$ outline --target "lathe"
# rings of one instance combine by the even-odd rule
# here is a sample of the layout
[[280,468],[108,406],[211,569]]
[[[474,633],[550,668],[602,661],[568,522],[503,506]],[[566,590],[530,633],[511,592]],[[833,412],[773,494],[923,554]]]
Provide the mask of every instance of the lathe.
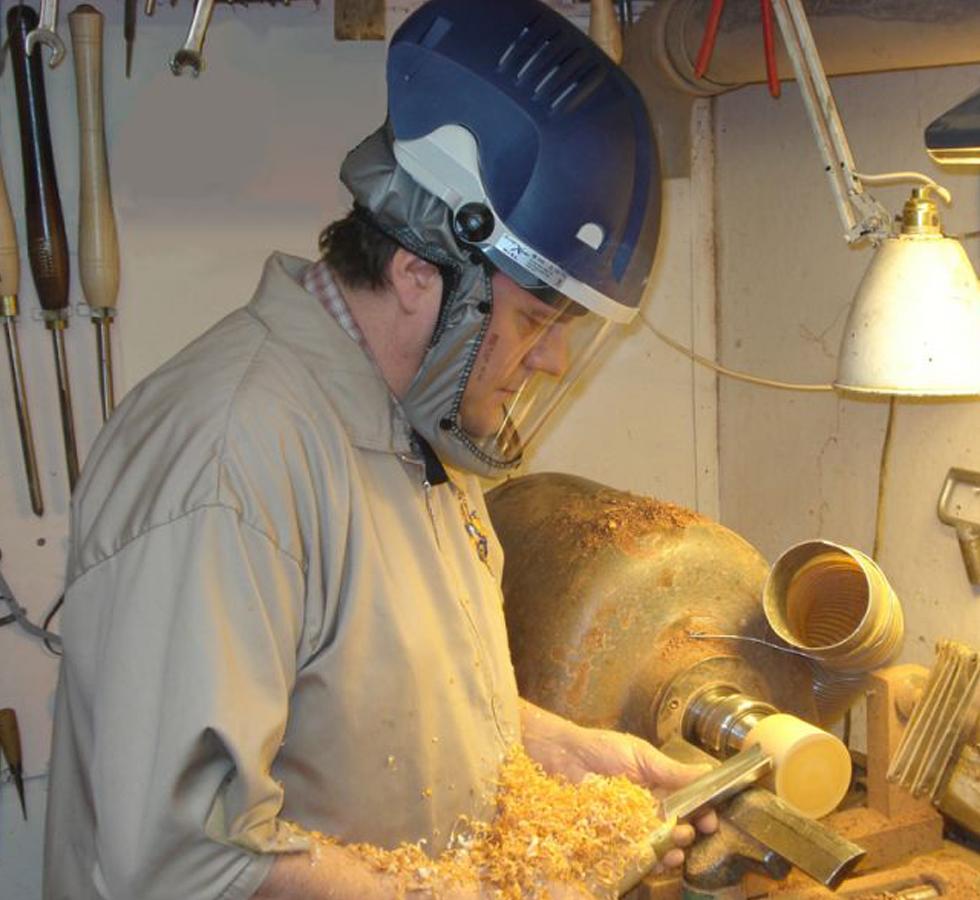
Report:
[[[975,854],[980,828],[980,653],[951,641],[940,643],[934,668],[892,664],[901,650],[904,626],[900,602],[878,566],[859,551],[820,540],[792,547],[772,566],[738,534],[689,510],[568,475],[542,474],[509,480],[488,494],[488,508],[507,555],[503,579],[507,623],[519,688],[527,699],[584,725],[625,730],[644,737],[683,761],[722,760],[773,732],[795,755],[779,758],[770,779],[743,791],[720,808],[721,828],[692,847],[683,874],[648,878],[630,896],[640,900],[679,898],[823,897],[878,898],[980,897],[980,862]],[[867,702],[867,753],[849,752],[841,763],[838,739],[828,733],[863,695]],[[944,825],[959,841],[944,843]]]

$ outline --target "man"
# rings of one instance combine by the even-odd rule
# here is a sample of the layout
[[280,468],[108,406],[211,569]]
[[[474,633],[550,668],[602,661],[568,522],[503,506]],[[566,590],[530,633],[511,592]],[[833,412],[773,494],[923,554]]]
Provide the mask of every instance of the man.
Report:
[[[651,264],[657,224],[655,156],[642,103],[626,77],[560,16],[535,0],[435,0],[408,18],[389,53],[389,121],[349,155],[340,174],[354,195],[354,212],[324,231],[320,263],[271,256],[252,302],[226,318],[131,392],[96,442],[74,498],[48,816],[45,893],[48,900],[391,897],[395,886],[344,850],[344,842],[421,842],[436,856],[461,818],[493,816],[493,783],[504,755],[518,740],[548,770],[576,779],[587,772],[618,773],[667,789],[696,775],[634,737],[585,729],[519,701],[508,654],[500,598],[501,552],[488,523],[476,475],[500,473],[519,463],[527,441],[613,321],[631,317]],[[343,842],[310,855],[314,831]]]

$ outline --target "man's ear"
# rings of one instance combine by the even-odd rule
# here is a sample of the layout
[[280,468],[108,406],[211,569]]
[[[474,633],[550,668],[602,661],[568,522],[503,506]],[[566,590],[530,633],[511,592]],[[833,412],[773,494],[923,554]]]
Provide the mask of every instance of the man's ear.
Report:
[[390,265],[390,282],[399,303],[406,312],[411,314],[430,306],[433,298],[438,302],[442,294],[442,277],[438,267],[403,248],[398,248],[393,255]]

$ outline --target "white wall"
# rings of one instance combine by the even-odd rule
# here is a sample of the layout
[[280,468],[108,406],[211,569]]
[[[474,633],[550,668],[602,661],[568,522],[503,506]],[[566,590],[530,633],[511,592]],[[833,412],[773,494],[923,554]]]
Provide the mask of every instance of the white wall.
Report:
[[[104,4],[108,16],[105,55],[109,154],[122,257],[122,284],[114,339],[117,396],[228,311],[247,301],[270,249],[313,256],[318,229],[347,206],[346,194],[334,176],[345,152],[382,121],[384,113],[383,46],[378,43],[334,44],[331,2],[272,7],[255,1],[246,8],[218,5],[206,44],[207,71],[198,79],[173,77],[166,66],[170,55],[184,40],[191,4],[158,3],[154,19],[139,18],[132,80],[124,79],[121,4]],[[636,325],[618,337],[595,378],[544,439],[531,467],[572,471],[622,487],[663,496],[714,513],[717,508],[714,381]],[[23,251],[21,339],[47,509],[39,520],[29,510],[8,378],[0,374],[0,568],[33,621],[41,620],[62,589],[68,499],[49,339],[40,321],[32,283]],[[15,625],[0,629],[0,707],[14,706],[20,719],[28,780],[29,823],[22,823],[11,784],[0,785],[0,900],[28,900],[39,895],[42,824],[57,660]],[[666,185],[665,234],[651,293],[651,318],[686,342],[712,346],[713,281],[691,253],[691,236],[710,213],[710,178],[694,185],[684,178]],[[77,246],[77,153],[74,79],[70,54],[58,69],[45,73],[65,222],[73,255]],[[100,426],[92,326],[78,312],[67,335],[80,452],[83,458]],[[22,186],[12,80],[0,79],[0,148],[20,237],[24,240]],[[73,259],[71,301],[82,310],[83,300]],[[702,120],[698,144],[704,148],[711,130]]]
[[[851,298],[872,255],[869,249],[847,249],[796,86],[789,83],[778,103],[770,99],[764,86],[743,89],[717,99],[719,351],[725,365],[796,382],[830,382],[833,378],[837,348]],[[872,551],[881,452],[888,411],[888,400],[857,400],[829,394],[797,394],[749,386],[723,379],[720,396],[720,451],[722,519],[753,542],[771,559],[797,541],[820,536]],[[980,647],[980,593],[968,584],[954,531],[937,520],[936,503],[948,467],[980,468],[980,402],[968,401],[897,402],[884,492],[884,514],[878,559],[902,600],[908,622],[903,660],[930,665],[936,639],[948,636]],[[978,88],[980,66],[834,79],[832,84],[860,171],[921,170],[952,189],[955,203],[941,212],[947,233],[975,232],[980,226],[977,168],[958,172],[931,164],[924,150],[922,131],[931,120]],[[898,212],[910,187],[873,188],[873,193],[892,210]],[[964,242],[975,264],[979,253],[976,238]]]

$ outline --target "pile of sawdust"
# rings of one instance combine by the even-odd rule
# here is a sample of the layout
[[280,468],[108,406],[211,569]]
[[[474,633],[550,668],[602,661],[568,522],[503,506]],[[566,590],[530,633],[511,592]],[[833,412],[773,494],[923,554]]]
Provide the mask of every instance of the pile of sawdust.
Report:
[[[543,895],[547,884],[585,885],[600,896],[615,897],[621,880],[649,856],[649,837],[661,823],[657,817],[658,803],[648,791],[622,777],[589,776],[576,786],[561,778],[549,776],[518,747],[509,755],[502,766],[497,793],[497,812],[493,822],[462,821],[447,849],[434,861],[417,845],[404,844],[391,852],[366,843],[346,846],[378,871],[394,878],[402,890],[438,890],[477,885],[495,890],[497,897],[512,900]],[[332,839],[317,834],[318,840],[333,844]]]

